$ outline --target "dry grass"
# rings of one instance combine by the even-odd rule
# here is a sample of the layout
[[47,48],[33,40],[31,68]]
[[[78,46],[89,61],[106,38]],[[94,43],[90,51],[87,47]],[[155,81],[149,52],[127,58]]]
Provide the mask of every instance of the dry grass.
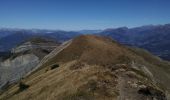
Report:
[[[113,78],[111,73],[106,73],[106,70],[99,66],[94,66],[86,65],[82,68],[77,70],[70,70],[71,66],[77,62],[75,61],[71,62],[63,65],[56,69],[50,70],[46,72],[44,70],[46,69],[42,69],[36,77],[32,76],[31,75],[31,80],[29,80],[25,79],[24,82],[30,86],[27,90],[24,91],[17,94],[16,93],[19,87],[15,86],[6,92],[5,94],[1,95],[0,99],[4,98],[14,100],[48,100],[46,99],[53,100],[76,100],[70,98],[83,98],[87,100],[94,98],[115,98],[117,97],[116,93],[108,92],[108,88],[111,92],[111,90],[115,90],[115,87],[117,83],[115,82],[115,78]],[[6,94],[13,94],[15,95],[11,95],[11,98],[7,98],[9,95]],[[108,83],[101,83],[107,81],[105,80],[109,80]],[[92,80],[97,83],[93,84]]]
[[[131,81],[137,82],[140,81],[142,82],[140,84],[152,84],[152,81],[148,80],[148,78],[149,77],[145,77],[145,73],[131,69],[131,62],[134,61],[146,66],[154,73],[157,71],[153,70],[153,65],[157,69],[161,69],[161,73],[163,70],[159,66],[152,64],[158,60],[153,59],[152,63],[140,54],[135,51],[129,49],[109,39],[96,36],[86,35],[75,38],[71,44],[57,55],[51,59],[50,59],[34,73],[29,76],[23,80],[24,83],[29,85],[30,87],[26,90],[22,92],[15,94],[18,89],[17,84],[5,92],[0,96],[0,100],[2,99],[17,100],[117,100],[121,96],[125,94],[119,91],[122,89],[127,95],[136,96],[140,96],[137,92],[138,87],[134,88],[130,88],[129,84],[125,84],[127,77]],[[60,64],[60,66],[52,70],[48,70],[52,65],[56,64]],[[130,70],[136,74],[130,75],[133,77],[130,77],[125,73]],[[140,75],[143,79],[136,78],[132,75]],[[116,64],[121,64],[117,69],[115,66]],[[147,80],[148,83],[143,82],[143,80]],[[123,88],[119,88],[119,84]],[[160,73],[160,75],[166,76],[165,75]],[[150,55],[145,54],[149,57]],[[118,80],[123,79],[125,80]],[[138,67],[140,66],[135,66]],[[143,99],[138,99],[141,100]]]
[[[126,55],[131,53],[123,49],[121,45],[116,43],[113,43],[113,41],[109,39],[103,38],[97,36],[85,35],[86,36],[81,36],[74,39],[72,43],[65,49],[52,59],[51,59],[44,65],[47,65],[58,62],[62,62],[63,63],[75,60],[79,60],[83,62],[85,62],[89,64],[94,64],[101,65],[113,63],[120,63],[125,61],[121,61],[125,56]],[[124,59],[126,60],[127,58],[128,60],[128,57]]]

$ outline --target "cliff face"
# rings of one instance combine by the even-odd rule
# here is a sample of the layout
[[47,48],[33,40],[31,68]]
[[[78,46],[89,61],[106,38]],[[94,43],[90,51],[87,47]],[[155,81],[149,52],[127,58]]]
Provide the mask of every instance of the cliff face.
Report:
[[21,79],[27,74],[34,70],[42,58],[49,53],[60,44],[54,42],[48,41],[42,41],[42,38],[41,41],[35,42],[30,41],[22,44],[12,49],[11,52],[12,55],[7,59],[1,62],[0,63],[0,89],[5,89],[10,84],[16,82]]
[[9,59],[1,63],[0,64],[0,87],[6,86],[5,85],[5,84],[17,82],[19,80],[27,73],[31,71],[31,70],[35,68],[35,66],[39,63],[40,59],[36,56],[33,54],[28,54],[20,56],[19,56],[14,59],[11,60]]

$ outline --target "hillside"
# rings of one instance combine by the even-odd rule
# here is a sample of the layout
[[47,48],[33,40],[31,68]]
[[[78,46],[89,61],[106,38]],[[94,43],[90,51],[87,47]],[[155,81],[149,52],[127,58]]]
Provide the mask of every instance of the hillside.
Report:
[[98,36],[88,35],[84,35],[76,38],[65,43],[58,47],[54,50],[41,61],[37,67],[39,68],[28,76],[26,78],[22,79],[20,83],[14,84],[0,95],[0,99],[11,100],[74,100],[165,100],[169,99],[170,88],[169,84],[170,80],[170,63],[163,61],[147,52],[147,51],[135,48],[130,48],[122,45],[108,38]]

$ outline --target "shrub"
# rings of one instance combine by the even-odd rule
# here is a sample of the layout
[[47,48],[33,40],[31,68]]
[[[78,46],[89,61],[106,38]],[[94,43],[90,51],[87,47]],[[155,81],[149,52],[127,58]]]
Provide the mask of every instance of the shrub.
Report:
[[52,70],[59,67],[59,64],[55,64],[51,66],[50,67],[51,71]]
[[26,83],[20,82],[19,85],[19,90],[22,91],[27,89],[28,87],[29,89],[29,85],[24,84]]
[[51,53],[50,52],[50,51],[43,49],[42,51],[47,54]]

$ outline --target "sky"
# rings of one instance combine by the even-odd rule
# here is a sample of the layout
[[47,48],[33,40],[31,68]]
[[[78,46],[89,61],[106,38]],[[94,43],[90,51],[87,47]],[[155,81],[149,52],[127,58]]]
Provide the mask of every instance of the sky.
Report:
[[98,29],[113,28],[126,26],[129,27],[133,27],[153,24],[153,25],[170,23],[170,0],[0,0],[0,28],[22,28],[29,29],[33,28],[44,29],[50,29],[73,30],[94,29]]

